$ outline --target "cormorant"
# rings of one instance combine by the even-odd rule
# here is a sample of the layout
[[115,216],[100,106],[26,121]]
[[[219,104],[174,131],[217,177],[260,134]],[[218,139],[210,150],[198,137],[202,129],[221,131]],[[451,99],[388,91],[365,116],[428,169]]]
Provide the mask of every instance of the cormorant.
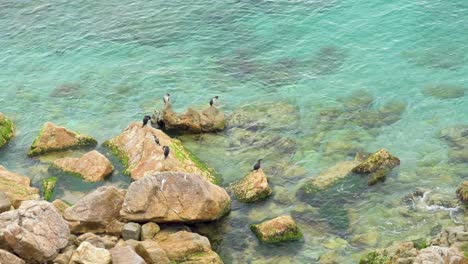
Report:
[[170,95],[168,92],[163,98],[164,105],[165,104],[167,104],[170,100]]
[[254,164],[253,171],[258,171],[261,167],[261,165],[262,159],[259,159],[255,165]]
[[216,96],[212,98],[211,99],[209,103],[210,103],[210,106],[213,106],[215,102],[216,102],[219,97],[220,96]]
[[157,136],[153,135],[155,143],[158,145],[160,145],[159,138],[158,140]]
[[168,159],[167,158],[170,152],[170,148],[167,146],[163,146],[162,149],[163,147],[164,155],[164,159]]
[[151,120],[151,116],[145,115],[143,119],[143,123],[142,127],[145,127],[143,126],[147,125],[147,123]]

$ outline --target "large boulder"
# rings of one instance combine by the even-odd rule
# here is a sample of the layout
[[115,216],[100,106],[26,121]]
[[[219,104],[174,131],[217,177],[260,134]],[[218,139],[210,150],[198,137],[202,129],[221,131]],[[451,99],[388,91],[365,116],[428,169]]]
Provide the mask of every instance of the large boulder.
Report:
[[25,261],[21,259],[15,255],[5,250],[0,249],[0,263],[9,264],[25,264]]
[[414,260],[414,264],[446,264],[444,263],[453,264],[461,264],[465,263],[463,254],[460,253],[457,249],[453,248],[444,247],[436,246],[431,246],[420,251]]
[[372,154],[365,160],[354,168],[352,170],[353,172],[361,174],[372,174],[368,181],[368,185],[373,185],[380,181],[385,180],[387,174],[396,166],[400,165],[400,161],[397,157],[393,156],[387,151],[384,148]]
[[119,221],[120,217],[119,213],[123,203],[126,191],[110,186],[104,186],[88,194],[71,207],[67,208],[64,212],[64,218],[69,222],[72,233],[85,233],[90,232],[97,233],[120,234],[124,224]]
[[141,257],[129,246],[123,246],[121,247],[116,247],[110,250],[110,251],[112,258],[112,263],[115,264],[146,264],[146,261]]
[[22,201],[29,200],[38,200],[40,197],[38,189],[30,186],[30,180],[28,177],[15,173],[8,171],[4,167],[0,165],[0,191],[4,192],[8,197],[12,205],[16,208],[20,205]]
[[209,107],[202,111],[198,111],[190,107],[185,114],[178,114],[173,111],[170,103],[165,105],[161,115],[159,117],[159,122],[164,122],[164,128],[168,130],[173,130],[179,132],[197,133],[208,132],[213,132],[222,131],[225,126],[225,120],[224,113],[215,107]]
[[92,182],[96,182],[104,180],[106,176],[112,173],[113,167],[110,161],[103,155],[97,151],[94,150],[85,154],[79,158],[72,158],[68,157],[55,160],[53,164],[53,167],[57,168],[70,173],[77,174],[82,177],[83,177],[85,181]]
[[[201,162],[193,155],[186,150],[178,140],[172,139],[160,130],[147,126],[142,127],[142,123],[134,122],[129,125],[121,134],[103,143],[120,159],[126,169],[126,173],[130,175],[135,181],[147,175],[165,171],[173,171],[191,173],[201,175],[205,179],[214,183],[216,179],[214,171]],[[165,160],[162,146],[170,146],[170,151],[169,156]],[[154,140],[158,139],[159,144]]]
[[17,210],[6,212],[0,215],[0,246],[13,252],[30,263],[43,263],[53,259],[58,254],[59,250],[67,246],[70,231],[67,224],[53,205],[44,201],[24,201]]
[[160,233],[155,238],[161,248],[166,252],[167,256],[172,262],[181,263],[210,263],[214,264],[223,263],[217,254],[211,249],[211,245],[208,239],[198,234],[185,231],[181,231],[165,235],[164,231]]
[[259,240],[266,243],[277,243],[287,241],[293,241],[302,238],[302,234],[297,225],[290,215],[283,215],[270,220],[265,221],[259,224],[251,225],[251,229],[256,235]]
[[3,113],[0,112],[0,147],[4,146],[14,135],[14,132],[15,128],[13,122],[6,118]]
[[68,130],[66,128],[58,126],[50,122],[44,123],[44,125],[39,134],[36,138],[32,144],[29,152],[28,153],[29,156],[35,156],[51,152],[84,147],[90,146],[94,146],[98,143],[94,138]]
[[200,176],[193,174],[189,174],[177,172],[164,172],[147,176],[132,183],[129,187],[120,213],[123,218],[130,221],[143,222],[153,221],[157,223],[178,222],[199,222],[215,220],[220,218],[230,211],[230,197],[223,188],[206,181]]
[[251,172],[240,181],[232,186],[232,189],[237,199],[241,201],[250,203],[258,201],[264,199],[272,194],[272,190],[269,185],[268,180],[265,174],[261,168],[259,170]]
[[69,263],[70,264],[108,264],[112,263],[111,255],[108,250],[101,248],[94,247],[91,243],[87,242],[83,242],[77,249],[73,254]]

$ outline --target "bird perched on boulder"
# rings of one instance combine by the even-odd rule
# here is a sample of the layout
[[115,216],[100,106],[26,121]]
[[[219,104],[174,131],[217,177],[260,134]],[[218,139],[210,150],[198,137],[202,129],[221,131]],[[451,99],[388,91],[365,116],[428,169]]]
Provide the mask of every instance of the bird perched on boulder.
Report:
[[167,158],[170,152],[170,148],[167,146],[163,146],[162,149],[163,147],[164,155],[164,159],[168,159]]
[[261,165],[262,159],[259,159],[255,165],[253,167],[253,171],[258,171],[261,167]]
[[158,136],[153,135],[155,143],[158,145],[160,145],[160,142],[158,138],[156,137]]
[[211,107],[214,105],[217,100],[218,100],[219,96],[213,96],[215,97],[211,98],[210,102],[209,102]]
[[145,115],[143,119],[143,123],[142,127],[143,127],[148,124],[148,123],[151,119],[151,116]]

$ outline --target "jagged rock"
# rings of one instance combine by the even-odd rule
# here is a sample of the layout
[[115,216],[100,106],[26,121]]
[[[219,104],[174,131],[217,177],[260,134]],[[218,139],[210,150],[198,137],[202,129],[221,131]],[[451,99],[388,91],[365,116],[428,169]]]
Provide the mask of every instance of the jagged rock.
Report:
[[170,262],[169,258],[167,256],[166,252],[161,248],[157,242],[151,240],[147,240],[147,241],[138,242],[134,249],[148,264],[169,264]]
[[8,197],[12,205],[16,208],[20,205],[22,201],[29,200],[38,200],[40,197],[38,188],[30,187],[30,180],[28,177],[8,171],[4,167],[0,165],[0,191],[4,192]]
[[5,250],[1,249],[0,250],[0,263],[5,264],[25,264],[25,261],[21,259],[15,255]]
[[86,135],[79,134],[58,126],[50,122],[44,123],[44,125],[39,134],[32,144],[29,152],[28,153],[29,156],[35,156],[51,152],[84,147],[90,146],[94,146],[98,143],[96,140]]
[[53,201],[52,204],[57,209],[61,215],[63,215],[65,210],[71,206],[69,205],[63,201],[59,199],[57,199]]
[[69,264],[71,258],[74,252],[77,248],[75,245],[69,245],[63,250],[62,251],[53,261],[54,264]]
[[70,232],[67,224],[52,204],[44,201],[24,201],[17,210],[6,212],[0,215],[0,245],[4,248],[10,249],[22,258],[31,263],[42,263],[54,259],[59,250],[67,246]]
[[[200,175],[205,179],[214,183],[216,179],[214,171],[201,162],[184,148],[179,140],[172,139],[160,130],[148,126],[142,127],[141,123],[137,122],[133,122],[119,135],[109,140],[104,143],[118,158],[123,164],[127,172],[134,180],[138,180],[146,175],[150,175],[158,172],[169,171],[192,173]],[[169,156],[165,160],[162,146],[170,146],[170,151]],[[156,137],[159,141],[160,145],[155,142]]]
[[292,217],[287,215],[283,215],[273,219],[265,221],[259,224],[251,225],[251,229],[256,235],[259,240],[266,243],[276,243],[286,241],[291,241],[300,239],[303,236]]
[[122,247],[116,247],[110,250],[110,252],[112,256],[112,263],[115,264],[130,264],[128,263],[137,264],[146,264],[146,261],[141,257],[129,246],[126,246]]
[[209,132],[213,132],[222,131],[225,126],[225,120],[224,113],[215,107],[209,107],[204,110],[200,112],[190,107],[185,114],[178,114],[173,111],[170,103],[165,106],[159,119],[163,121],[165,129],[170,130],[174,130],[180,132],[196,133]]
[[453,248],[442,247],[436,246],[432,246],[421,250],[416,257],[413,264],[446,264],[444,263],[453,264],[464,264],[464,256],[457,249]]
[[468,202],[468,181],[464,181],[458,188],[456,192],[460,200],[465,204],[467,204]]
[[216,220],[220,218],[230,211],[230,198],[224,189],[206,181],[198,175],[175,172],[163,172],[151,176],[147,176],[132,183],[128,189],[120,214],[126,220],[139,222],[152,221],[157,223],[174,222],[199,222]]
[[14,132],[15,128],[13,122],[6,118],[3,113],[0,112],[0,147],[4,146],[14,135]]
[[156,234],[160,231],[160,228],[158,224],[151,222],[149,222],[142,225],[141,232],[141,240],[149,240],[153,239]]
[[0,213],[2,213],[6,211],[9,211],[11,207],[11,203],[6,193],[0,191]]
[[368,185],[373,185],[380,181],[385,180],[386,176],[392,169],[400,164],[400,160],[396,157],[391,155],[387,150],[381,149],[368,157],[365,161],[361,163],[352,170],[353,172],[363,174],[367,174],[372,173],[370,179],[369,177]]
[[111,255],[108,250],[101,248],[94,247],[93,245],[86,241],[81,244],[73,254],[69,264],[108,264],[112,263]]
[[260,170],[253,171],[246,176],[239,182],[233,185],[232,189],[237,199],[244,202],[255,202],[264,199],[272,194],[272,190],[268,184],[268,180],[265,174],[262,169],[258,169]]
[[94,150],[85,154],[79,158],[70,158],[68,157],[55,160],[53,164],[53,167],[57,168],[70,173],[77,174],[82,177],[86,181],[90,182],[94,182],[103,181],[105,177],[112,173],[113,167],[110,161],[103,155],[97,151]]
[[99,236],[92,233],[85,233],[76,238],[75,244],[78,246],[79,245],[85,241],[90,243],[94,246],[100,248],[110,249],[114,247],[116,245],[118,238],[114,236],[109,236],[107,235],[103,236]]
[[66,209],[64,213],[64,218],[69,222],[72,233],[85,233],[89,232],[98,233],[104,233],[120,235],[122,228],[124,224],[119,221],[120,217],[119,212],[120,212],[126,191],[110,186],[103,186],[85,196],[74,205],[71,207]]
[[125,224],[122,230],[122,237],[125,241],[126,240],[132,239],[138,241],[140,240],[141,232],[141,226],[137,223],[131,222]]
[[169,259],[174,262],[181,263],[223,263],[217,254],[211,250],[211,244],[207,238],[197,234],[185,231],[180,231],[175,233],[167,234],[160,233],[155,237],[160,246],[166,253]]

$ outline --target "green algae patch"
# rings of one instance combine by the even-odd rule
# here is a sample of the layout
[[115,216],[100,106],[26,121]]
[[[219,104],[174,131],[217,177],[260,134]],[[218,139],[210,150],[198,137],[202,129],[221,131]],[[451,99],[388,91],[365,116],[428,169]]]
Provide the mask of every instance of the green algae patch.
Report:
[[58,178],[56,177],[50,177],[43,180],[42,179],[43,196],[45,200],[50,201],[51,201],[52,198],[54,194],[55,188]]
[[129,165],[129,159],[128,155],[126,155],[124,151],[122,151],[114,144],[109,140],[108,140],[104,142],[103,145],[104,146],[110,150],[115,157],[121,162],[125,169],[123,172],[123,174],[129,176],[131,175]]
[[373,252],[369,252],[367,255],[360,259],[359,264],[390,264],[391,262],[385,251],[383,254],[381,254],[375,251],[371,251]]
[[254,224],[250,226],[251,231],[255,234],[260,241],[266,243],[277,243],[291,241],[295,241],[301,239],[303,236],[301,232],[292,217],[287,215],[284,215],[258,224]]
[[12,121],[8,119],[1,113],[0,114],[0,147],[4,146],[5,144],[9,142],[9,141],[14,135],[15,127]]

